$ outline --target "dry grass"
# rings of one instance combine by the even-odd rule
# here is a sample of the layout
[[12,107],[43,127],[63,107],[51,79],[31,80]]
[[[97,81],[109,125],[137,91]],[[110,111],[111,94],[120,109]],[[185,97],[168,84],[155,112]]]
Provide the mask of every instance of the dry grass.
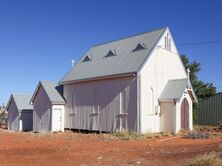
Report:
[[135,132],[131,132],[123,131],[125,132],[120,132],[105,134],[103,134],[101,138],[103,139],[101,140],[106,140],[106,141],[118,139],[125,140],[136,140],[145,139],[156,138],[160,138],[164,136],[166,137],[167,136],[172,136],[172,134],[170,133],[151,133],[143,134],[139,134]]
[[80,135],[75,133],[69,133],[71,134],[66,134],[65,139],[68,140],[72,141],[76,141],[80,139]]
[[199,125],[194,125],[194,127],[193,127],[195,131],[207,131],[210,132],[208,131],[212,132],[216,130],[217,126],[213,126]]
[[200,155],[195,158],[192,161],[191,159],[190,166],[220,166],[222,165],[222,161],[221,157],[218,153],[214,152],[210,152],[212,153]]
[[185,135],[184,136],[185,138],[192,139],[208,139],[214,135],[212,135],[206,132],[196,131],[192,131],[190,132],[189,132]]
[[182,130],[180,131],[175,135],[181,136],[185,138],[192,139],[208,139],[214,137],[221,136],[221,134],[219,133],[211,132],[204,130],[196,130],[190,131],[186,130]]
[[207,153],[202,155],[198,155],[198,156],[191,160],[189,165],[192,166],[222,166],[222,145],[221,143],[218,147],[219,152],[212,152],[208,154]]
[[53,133],[45,132],[43,133],[27,133],[30,137],[34,137],[43,138],[53,138]]

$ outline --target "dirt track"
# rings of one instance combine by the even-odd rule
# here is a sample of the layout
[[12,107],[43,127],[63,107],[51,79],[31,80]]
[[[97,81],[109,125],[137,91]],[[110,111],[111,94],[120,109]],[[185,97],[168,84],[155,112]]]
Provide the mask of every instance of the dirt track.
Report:
[[205,140],[196,140],[179,138],[175,139],[171,139],[163,141],[158,141],[165,138],[160,138],[140,140],[106,140],[102,135],[94,134],[80,134],[74,133],[52,134],[15,133],[4,132],[0,131],[0,165],[10,166],[11,165],[21,166],[28,165],[51,165],[55,166],[68,165],[80,165],[84,166],[89,165],[152,165],[185,165],[188,160],[194,157],[198,154],[218,150],[218,145],[222,143],[222,137],[217,137]]

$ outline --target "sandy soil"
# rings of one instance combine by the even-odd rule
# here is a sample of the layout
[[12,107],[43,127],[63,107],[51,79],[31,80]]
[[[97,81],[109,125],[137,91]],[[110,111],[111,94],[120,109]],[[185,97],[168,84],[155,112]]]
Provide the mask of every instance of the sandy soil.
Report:
[[137,140],[119,140],[121,139],[109,140],[101,134],[88,134],[68,133],[46,134],[22,133],[0,131],[0,166],[9,166],[14,165],[18,166],[31,165],[39,165],[43,166],[48,165],[58,166],[65,165],[80,165],[84,166],[91,165],[149,165],[153,166],[158,165],[162,166],[173,165],[185,165],[192,158],[199,154],[212,151],[218,151],[218,144],[222,144],[222,136],[212,138],[203,140],[197,140],[181,138],[167,139],[173,137],[167,137]]

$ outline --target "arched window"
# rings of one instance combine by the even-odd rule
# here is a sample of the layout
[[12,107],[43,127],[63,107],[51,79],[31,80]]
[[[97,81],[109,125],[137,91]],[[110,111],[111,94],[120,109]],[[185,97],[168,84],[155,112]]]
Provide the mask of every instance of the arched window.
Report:
[[76,93],[72,92],[71,101],[70,108],[71,106],[71,114],[75,114],[76,112],[76,101],[75,94]]
[[93,94],[93,108],[92,113],[95,114],[97,113],[97,109],[98,105],[97,100],[97,89],[94,89]]
[[170,51],[171,51],[171,40],[168,33],[167,33],[164,39],[165,48]]
[[168,48],[170,52],[171,50],[171,39],[169,37],[169,48]]
[[92,98],[93,96],[92,100],[93,104],[92,102],[92,108],[91,106],[92,110],[92,114],[97,115],[100,113],[101,105],[100,107],[99,98],[99,93],[98,89],[95,88],[93,91],[93,93]]
[[154,114],[155,110],[154,109],[154,91],[152,87],[151,86],[149,94],[149,98],[150,104],[149,102],[150,105],[149,110],[149,114]]
[[120,93],[120,97],[119,95],[120,99],[120,114],[123,113],[127,113],[127,99],[126,90],[125,89],[121,92]]

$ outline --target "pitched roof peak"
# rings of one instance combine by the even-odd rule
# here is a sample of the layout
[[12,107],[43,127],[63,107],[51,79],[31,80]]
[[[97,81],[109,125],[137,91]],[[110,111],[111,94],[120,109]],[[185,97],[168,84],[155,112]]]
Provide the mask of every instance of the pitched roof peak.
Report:
[[100,43],[92,46],[92,47],[96,47],[102,45],[107,44],[118,41],[130,38],[142,35],[153,32],[161,30],[165,30],[169,28],[166,26],[164,27],[163,27],[151,30],[139,33],[131,35],[126,36],[121,38],[112,40],[107,42]]
[[41,86],[42,86],[48,96],[50,101],[51,101],[52,104],[65,104],[65,101],[63,97],[62,96],[62,90],[63,90],[62,86],[57,83],[57,82],[43,80],[41,81],[40,81],[32,97],[31,101],[32,103],[35,99],[36,94],[37,96],[38,90]]
[[22,111],[20,110],[32,110],[33,108],[33,106],[29,104],[30,98],[31,100],[32,95],[26,94],[11,94],[10,98],[6,107],[7,108],[8,108],[11,102],[12,98],[13,98],[18,109],[18,110]]
[[[67,83],[81,81],[109,76],[110,77],[119,75],[118,76],[135,73],[139,72],[144,63],[146,62],[152,52],[156,47],[159,41],[165,32],[166,32],[167,28],[163,28],[137,35],[106,43],[90,48],[79,62],[64,76],[60,83],[62,84]],[[92,55],[93,57],[91,63],[79,63],[88,55]],[[117,54],[116,58],[104,58],[111,49],[113,53]],[[131,51],[138,47],[139,48],[135,50],[143,50],[145,51]]]

